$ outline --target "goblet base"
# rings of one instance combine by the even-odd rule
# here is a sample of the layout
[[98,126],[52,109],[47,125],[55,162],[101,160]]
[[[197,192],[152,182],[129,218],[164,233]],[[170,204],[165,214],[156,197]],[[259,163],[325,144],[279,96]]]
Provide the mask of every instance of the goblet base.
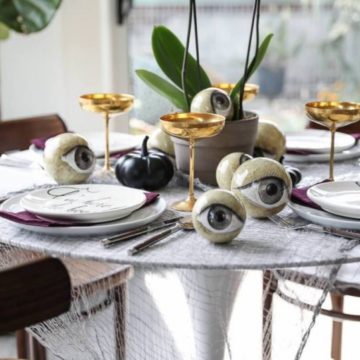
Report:
[[99,183],[110,184],[114,182],[114,179],[116,179],[115,174],[115,172],[113,168],[106,169],[105,167],[101,167],[103,168],[99,168],[94,171],[93,176]]
[[195,204],[197,199],[195,198],[188,198],[188,199],[181,201],[176,202],[171,205],[171,208],[178,211],[185,212],[191,212]]

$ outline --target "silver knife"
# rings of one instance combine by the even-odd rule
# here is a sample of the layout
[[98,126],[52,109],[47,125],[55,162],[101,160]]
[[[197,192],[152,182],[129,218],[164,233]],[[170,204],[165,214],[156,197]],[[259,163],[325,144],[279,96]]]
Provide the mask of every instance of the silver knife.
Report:
[[109,247],[117,243],[135,238],[142,235],[148,234],[152,232],[170,227],[174,225],[174,223],[181,219],[183,217],[176,217],[164,221],[155,225],[145,226],[124,232],[113,236],[102,239],[100,241],[105,247]]

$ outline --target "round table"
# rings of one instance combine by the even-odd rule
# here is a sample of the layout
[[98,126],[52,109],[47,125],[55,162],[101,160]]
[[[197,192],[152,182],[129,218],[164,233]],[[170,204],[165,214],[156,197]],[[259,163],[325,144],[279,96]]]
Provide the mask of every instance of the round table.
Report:
[[[115,262],[134,265],[135,275],[129,284],[130,314],[129,322],[139,322],[139,313],[144,312],[144,303],[151,304],[155,301],[153,295],[147,291],[148,274],[163,274],[170,269],[181,269],[179,279],[183,286],[186,294],[192,294],[188,301],[190,308],[196,308],[196,304],[202,304],[198,313],[193,316],[193,327],[196,334],[201,334],[196,351],[196,359],[220,360],[226,346],[215,341],[226,331],[237,289],[240,283],[243,270],[255,269],[262,270],[305,267],[324,265],[352,263],[360,261],[360,247],[354,246],[348,251],[348,240],[338,237],[313,232],[308,230],[298,231],[281,228],[268,220],[248,219],[242,233],[229,245],[215,245],[200,237],[194,232],[179,232],[149,249],[135,256],[128,256],[127,249],[143,239],[138,239],[122,243],[106,250],[99,242],[101,236],[87,236],[69,237],[40,234],[18,229],[7,221],[0,218],[1,242],[29,249],[41,251],[52,254],[103,261]],[[301,165],[305,185],[324,180],[328,170],[327,164]],[[169,326],[161,320],[155,304],[145,316],[147,323],[153,324],[147,333],[169,336],[163,329]],[[335,172],[342,179],[360,180],[359,163],[354,161],[335,165]],[[159,193],[169,203],[186,196],[186,188],[180,187],[174,180],[171,185]],[[18,190],[10,185],[11,181],[17,178],[23,169],[0,167],[7,191]],[[45,183],[50,181],[40,170],[32,170],[28,185]],[[161,339],[171,350],[172,359],[181,358],[176,351],[176,345],[170,335],[168,340]],[[152,345],[152,359],[163,359],[162,355],[156,352],[156,346]],[[209,294],[228,294],[228,296],[219,296],[215,301],[209,301]],[[143,334],[141,342],[155,341],[151,335],[147,337]],[[346,278],[346,271],[338,274]],[[129,347],[135,351],[135,343]]]

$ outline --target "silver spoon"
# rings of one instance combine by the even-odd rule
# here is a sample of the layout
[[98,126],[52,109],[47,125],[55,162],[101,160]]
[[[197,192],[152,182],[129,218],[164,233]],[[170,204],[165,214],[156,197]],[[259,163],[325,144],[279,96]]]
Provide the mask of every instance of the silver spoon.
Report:
[[129,255],[134,255],[150,247],[165,238],[175,233],[180,230],[193,230],[194,228],[191,217],[189,216],[180,219],[175,226],[171,228],[153,236],[129,249],[128,252]]

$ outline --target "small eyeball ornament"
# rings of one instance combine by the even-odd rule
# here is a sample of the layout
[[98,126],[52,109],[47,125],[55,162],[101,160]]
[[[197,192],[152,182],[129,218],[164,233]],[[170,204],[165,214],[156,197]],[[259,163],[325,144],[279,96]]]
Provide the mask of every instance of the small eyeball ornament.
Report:
[[58,184],[76,184],[85,182],[93,171],[96,163],[96,158],[93,151],[89,147],[87,141],[82,137],[76,134],[66,133],[53,137],[46,141],[43,158],[45,170]]
[[234,110],[232,101],[229,95],[224,91],[220,89],[214,88],[208,88],[203,90],[196,94],[192,101],[191,106],[191,112],[209,113],[218,114],[224,116],[226,120],[230,120],[233,116]]
[[279,213],[286,205],[290,196],[292,188],[292,182],[290,177],[285,169],[281,164],[274,160],[265,158],[256,158],[246,162],[237,169],[233,177],[231,187],[231,191],[241,200],[245,207],[248,215],[255,218],[264,218]]
[[161,151],[173,157],[175,156],[174,145],[169,135],[165,133],[162,129],[158,128],[153,131],[149,138],[148,144],[150,149],[151,148],[156,149]]
[[219,163],[216,170],[216,178],[218,185],[221,189],[230,190],[231,188],[231,183],[233,175],[239,166],[243,164],[246,160],[247,161],[253,158],[249,155],[241,152],[235,152],[237,153],[232,153],[225,156]]
[[211,242],[216,243],[226,243],[231,241],[241,232],[246,220],[246,212],[245,208],[239,200],[231,192],[226,190],[215,189],[205,192],[197,201],[192,212],[192,216],[193,224],[197,233]]
[[275,160],[280,161],[284,154],[286,150],[286,139],[284,135],[278,127],[274,123],[267,121],[260,121],[258,125],[258,129],[254,153],[254,157],[269,157]]

